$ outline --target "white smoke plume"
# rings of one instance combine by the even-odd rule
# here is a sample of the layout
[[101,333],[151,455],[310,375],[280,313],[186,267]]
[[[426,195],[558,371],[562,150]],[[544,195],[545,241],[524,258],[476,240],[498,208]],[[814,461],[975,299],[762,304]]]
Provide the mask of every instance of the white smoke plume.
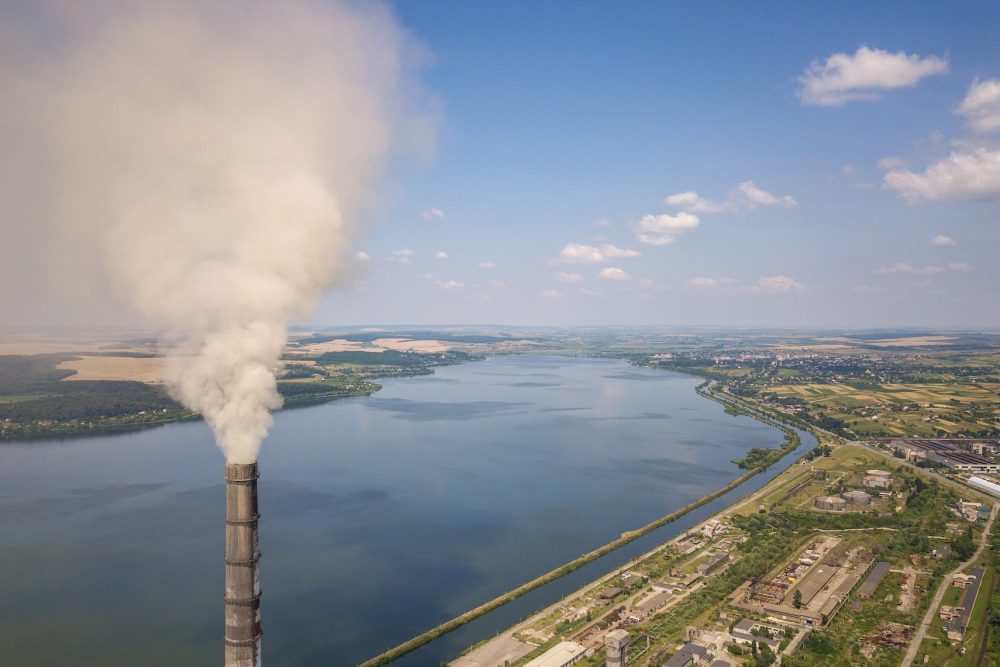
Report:
[[[78,240],[80,252],[97,245],[115,285],[147,320],[164,330],[172,347],[167,366],[168,388],[180,402],[204,414],[229,462],[253,462],[272,422],[270,411],[281,405],[275,382],[289,322],[306,315],[342,269],[359,220],[373,217],[378,184],[393,149],[427,126],[426,116],[413,111],[413,96],[420,97],[409,64],[419,53],[383,6],[330,1],[168,0],[163,2],[25,3],[0,10],[0,125],[5,173],[18,156],[32,156],[50,198],[29,224]],[[13,203],[8,189],[2,202],[9,218]]]

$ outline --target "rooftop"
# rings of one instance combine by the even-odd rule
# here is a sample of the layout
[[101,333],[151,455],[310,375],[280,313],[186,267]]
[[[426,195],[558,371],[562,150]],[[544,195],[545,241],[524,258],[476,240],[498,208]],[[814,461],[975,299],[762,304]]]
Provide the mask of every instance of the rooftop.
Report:
[[890,563],[882,561],[876,564],[858,590],[857,594],[861,597],[869,597],[875,590],[889,571],[891,566]]
[[586,653],[586,648],[579,644],[567,641],[560,643],[542,655],[526,663],[525,667],[563,667]]

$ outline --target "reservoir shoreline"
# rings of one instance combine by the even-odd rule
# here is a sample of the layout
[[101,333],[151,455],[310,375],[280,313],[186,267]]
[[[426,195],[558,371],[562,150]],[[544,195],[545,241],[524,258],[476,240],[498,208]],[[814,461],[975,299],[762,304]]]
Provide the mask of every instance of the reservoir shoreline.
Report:
[[[530,593],[614,554],[630,544],[738,490],[749,481],[786,459],[789,461],[765,481],[763,486],[791,466],[795,460],[788,457],[801,445],[803,435],[812,440],[806,452],[812,449],[819,443],[814,435],[786,424],[772,416],[733,402],[712,392],[712,382],[708,379],[694,389],[702,397],[742,411],[746,415],[785,433],[786,441],[772,460],[749,470],[719,489],[681,507],[636,529],[623,532],[619,538],[603,545],[563,565],[533,579],[415,637],[361,663],[359,667],[376,667],[393,662],[478,619]],[[744,501],[760,489],[748,489],[748,493],[723,507],[720,511],[726,511],[736,504]],[[543,613],[551,604],[547,604],[542,610],[533,614]],[[717,511],[704,519],[711,518]],[[662,548],[660,543],[654,549]]]

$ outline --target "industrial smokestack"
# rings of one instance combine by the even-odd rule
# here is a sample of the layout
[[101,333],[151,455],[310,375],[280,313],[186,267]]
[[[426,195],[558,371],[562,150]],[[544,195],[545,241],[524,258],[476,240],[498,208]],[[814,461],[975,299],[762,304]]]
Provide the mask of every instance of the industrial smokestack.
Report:
[[226,549],[225,553],[226,575],[225,612],[225,667],[259,667],[261,663],[260,643],[261,633],[259,570],[257,485],[258,473],[257,462],[249,463],[227,463],[225,470],[226,490]]

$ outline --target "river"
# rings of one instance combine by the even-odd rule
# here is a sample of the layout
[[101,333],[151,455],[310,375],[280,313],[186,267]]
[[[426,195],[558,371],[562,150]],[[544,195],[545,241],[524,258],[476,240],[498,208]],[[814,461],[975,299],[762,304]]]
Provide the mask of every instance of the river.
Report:
[[[783,434],[746,416],[726,415],[722,406],[695,394],[696,377],[631,366],[620,360],[512,356],[440,368],[431,376],[385,380],[376,395],[280,412],[260,458],[261,564],[264,662],[274,665],[352,665],[718,488],[742,473],[731,461],[752,447],[780,447]],[[223,461],[205,424],[191,421],[118,436],[2,444],[0,452],[0,665],[213,665],[221,662],[224,512]],[[802,449],[721,499],[402,658],[399,665],[435,665],[743,496],[779,472]]]

